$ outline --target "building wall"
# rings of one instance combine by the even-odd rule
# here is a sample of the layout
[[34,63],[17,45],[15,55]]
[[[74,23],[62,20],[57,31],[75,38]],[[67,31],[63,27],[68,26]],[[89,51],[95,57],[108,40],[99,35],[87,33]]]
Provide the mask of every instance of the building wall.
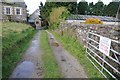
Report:
[[2,3],[0,1],[0,22],[2,19]]
[[[27,8],[24,3],[20,3],[20,1],[18,5],[18,3],[16,4],[17,3],[11,4],[7,4],[3,3],[2,6],[2,13],[3,21],[5,21],[11,19],[13,21],[17,21],[24,22],[22,21],[26,22],[27,20],[27,13],[26,8]],[[10,6],[12,9],[12,14],[10,15],[3,14],[5,13],[4,7],[6,6]],[[16,15],[15,12],[15,8],[17,8],[17,7],[21,8],[21,15]],[[20,4],[21,4],[21,5],[20,6]]]
[[39,9],[35,10],[29,17],[29,21],[27,22],[31,23],[34,23],[37,18],[38,20],[40,13]]

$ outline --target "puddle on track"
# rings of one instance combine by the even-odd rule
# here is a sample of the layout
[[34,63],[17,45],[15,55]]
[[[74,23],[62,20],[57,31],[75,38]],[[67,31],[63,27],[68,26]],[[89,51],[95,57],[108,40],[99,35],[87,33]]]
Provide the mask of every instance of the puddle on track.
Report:
[[25,61],[23,62],[19,65],[17,67],[14,71],[12,75],[12,78],[31,78],[35,70],[35,66],[32,62],[28,61]]
[[18,65],[13,72],[10,78],[42,78],[43,77],[42,72],[43,74],[43,66],[42,68],[43,64],[42,66],[41,53],[42,55],[40,48],[40,31],[37,33],[36,34],[33,39],[29,47],[25,53],[23,60],[22,59],[23,62]]

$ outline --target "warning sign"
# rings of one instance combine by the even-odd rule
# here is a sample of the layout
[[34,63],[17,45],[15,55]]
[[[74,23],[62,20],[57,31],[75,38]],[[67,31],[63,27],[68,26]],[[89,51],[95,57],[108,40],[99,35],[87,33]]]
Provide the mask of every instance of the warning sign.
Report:
[[99,49],[101,52],[108,56],[109,56],[111,43],[111,39],[104,37],[101,36],[100,38]]

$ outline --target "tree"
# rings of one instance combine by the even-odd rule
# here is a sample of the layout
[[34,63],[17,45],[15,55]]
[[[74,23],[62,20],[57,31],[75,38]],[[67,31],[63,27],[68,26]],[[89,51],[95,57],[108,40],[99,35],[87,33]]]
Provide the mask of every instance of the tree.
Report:
[[53,2],[46,2],[44,6],[41,7],[40,5],[40,10],[41,18],[46,19],[47,20],[50,13],[53,7],[55,7],[57,5]]
[[68,8],[70,6],[70,10],[68,9],[68,11],[72,14],[77,14],[77,2],[71,2],[73,3],[69,4]]
[[39,11],[40,9],[40,15],[42,10],[43,5],[42,1],[41,3],[40,1]]
[[52,8],[62,7],[60,6],[66,7],[68,11],[72,14],[76,14],[76,12],[77,0],[74,1],[76,2],[49,2],[47,1],[43,7],[43,5],[40,1],[40,8],[39,6],[40,10],[41,18],[44,19],[46,19],[48,21],[49,20],[49,16],[52,10]]
[[115,17],[116,16],[119,5],[119,2],[110,2],[107,6],[105,10],[105,14],[108,16],[112,16]]
[[83,1],[79,2],[78,7],[78,13],[82,15],[88,14],[87,13],[88,3],[87,2],[82,0]]
[[57,6],[56,4],[57,7],[62,7],[62,6],[67,8],[70,13],[72,14],[76,14],[77,2],[77,0],[73,1],[75,2],[56,2]]
[[89,15],[94,15],[93,9],[94,11],[94,5],[92,1],[90,4],[89,2],[87,13]]
[[40,2],[40,6],[43,6],[43,4],[44,3]]
[[104,15],[103,10],[104,12],[104,3],[100,0],[94,5],[94,14],[99,16]]
[[[56,14],[52,15],[52,17],[54,17],[54,18],[51,18],[51,13],[52,13],[53,9],[56,9],[56,11],[57,11],[58,8],[62,6],[62,7],[65,7],[65,9],[69,10],[71,13],[75,13],[75,11],[76,9],[73,8],[76,8],[76,6],[75,5],[77,4],[77,1],[76,1],[76,4],[75,4],[75,2],[72,3],[72,2],[65,2],[63,3],[63,2],[49,2],[47,1],[44,6],[42,4],[41,2],[39,7],[40,8],[40,13],[41,15],[40,16],[42,18],[43,22],[48,22],[49,25],[52,25],[51,21],[52,21],[52,19],[54,19],[59,13],[62,12],[61,10],[60,12],[56,12]],[[65,12],[60,15],[64,14],[63,16],[65,15],[66,16],[66,14],[69,15],[68,13],[65,13]],[[74,3],[74,4],[73,4]],[[62,9],[61,9],[62,10]],[[62,18],[63,18],[63,17]],[[65,17],[64,18],[65,18]]]
[[41,18],[43,23],[41,24],[47,25],[45,24],[49,25],[48,20],[49,20],[49,16],[52,9],[52,8],[55,4],[51,2],[46,2],[44,6],[43,5],[41,1],[40,3],[40,7],[39,5],[40,13],[40,18]]
[[119,2],[119,0],[112,0],[112,2]]

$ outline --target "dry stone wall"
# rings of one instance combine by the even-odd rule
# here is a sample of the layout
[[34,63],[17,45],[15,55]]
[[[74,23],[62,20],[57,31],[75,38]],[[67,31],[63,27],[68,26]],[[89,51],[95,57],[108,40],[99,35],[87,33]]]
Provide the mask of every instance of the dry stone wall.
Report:
[[[88,24],[90,25],[79,23],[81,24],[69,23],[64,22],[59,25],[59,29],[56,30],[57,33],[60,33],[61,36],[65,34],[63,33],[66,33],[72,37],[76,38],[76,39],[81,42],[79,43],[83,43],[85,46],[86,47],[88,32],[92,32],[101,36],[106,37],[108,38],[116,41],[119,42],[119,44],[117,44],[113,42],[111,44],[112,49],[118,52],[119,53],[120,53],[120,25],[97,25],[91,24],[93,25]],[[111,60],[107,57],[106,56],[106,61],[112,65],[112,66],[117,67],[115,68],[119,70],[117,71],[120,71],[119,64],[118,64],[112,60]],[[100,38],[96,36],[91,36],[91,38],[98,42],[99,42]],[[106,66],[107,69],[111,69],[109,70],[113,73],[114,73],[118,76],[116,77],[120,77],[119,74],[116,74],[117,73],[113,70],[112,72],[111,68],[108,67],[110,66]],[[116,58],[115,57],[113,53],[110,53],[110,55],[112,58]],[[97,51],[95,51],[98,55],[99,53],[102,58],[103,56],[103,55]],[[91,42],[92,45],[97,46],[99,45]],[[120,55],[116,55],[118,58],[120,62]],[[100,59],[99,61],[99,58],[97,58],[99,62],[100,62],[102,63]]]
[[[65,23],[61,23],[59,26],[59,29],[55,31],[57,32],[64,31],[66,30],[67,33],[71,35],[71,34],[74,35],[78,40],[79,38],[79,41],[85,45],[86,45],[87,38],[87,34],[88,32],[92,32],[102,36],[105,37],[109,38],[113,40],[115,40],[119,42],[120,42],[120,25],[91,25],[81,24],[83,23],[79,24],[69,23],[63,22]],[[113,43],[111,44],[114,49],[119,52],[120,52],[120,44]],[[99,38],[98,38],[94,36],[91,38],[99,42]],[[71,31],[72,29],[72,33]],[[63,32],[62,34],[64,34]]]
[[91,24],[93,25],[88,24],[90,25],[84,24],[80,23],[82,24],[67,23],[61,23],[59,27],[59,30],[57,31],[61,30],[68,29],[66,28],[75,30],[75,33],[77,36],[78,37],[84,42],[88,39],[86,39],[87,35],[87,32],[92,32],[102,36],[105,37],[115,40],[120,41],[120,25],[99,25]]

